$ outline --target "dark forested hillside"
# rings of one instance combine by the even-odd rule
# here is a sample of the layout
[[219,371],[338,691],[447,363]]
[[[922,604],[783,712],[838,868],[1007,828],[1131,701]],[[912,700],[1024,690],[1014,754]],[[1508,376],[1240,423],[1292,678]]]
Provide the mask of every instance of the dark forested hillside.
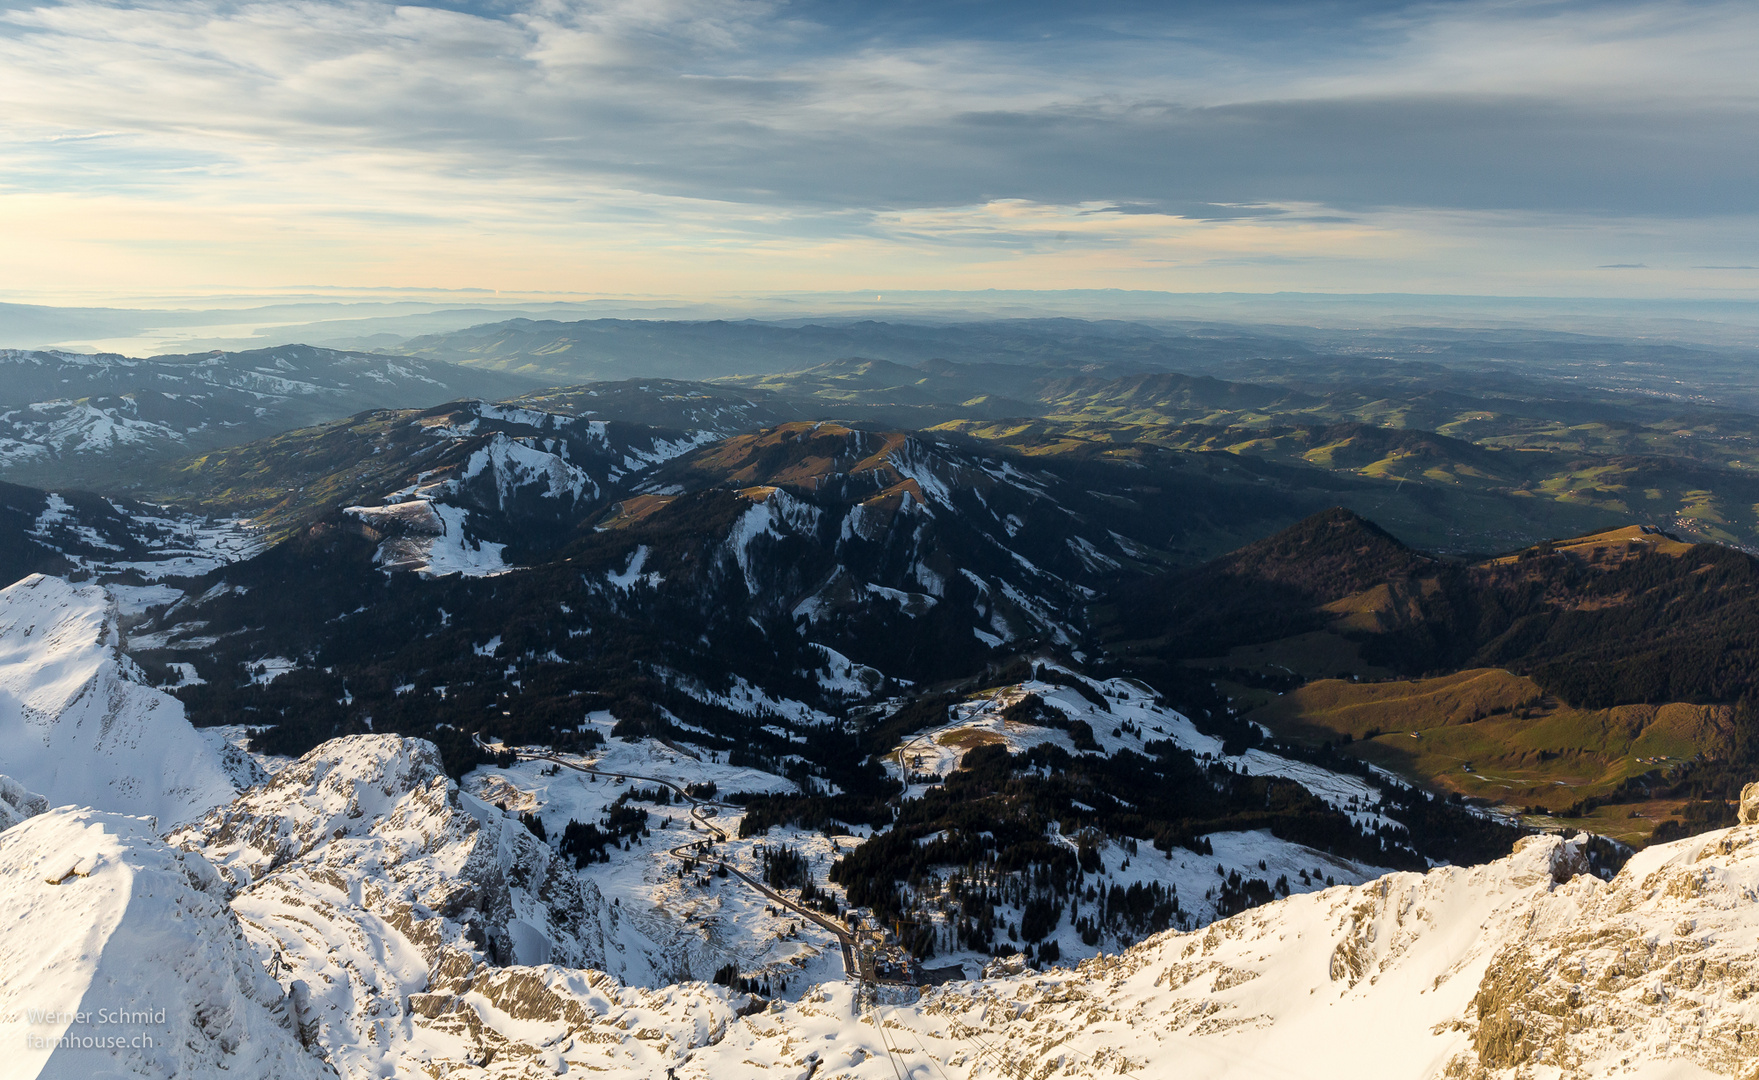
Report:
[[[241,717],[277,726],[261,739],[289,752],[349,730],[410,730],[469,755],[456,732],[482,727],[510,738],[546,742],[578,726],[586,712],[607,707],[631,729],[670,736],[684,724],[722,750],[782,763],[789,755],[788,735],[751,733],[787,699],[832,711],[912,685],[969,678],[1019,651],[1079,645],[1086,599],[1119,577],[1142,579],[1177,561],[1166,545],[1213,542],[1213,518],[1247,533],[1286,514],[1287,499],[1257,485],[1214,476],[1173,452],[1143,463],[1074,459],[1047,463],[900,434],[800,423],[706,443],[696,450],[624,473],[634,441],[602,422],[585,434],[454,408],[370,418],[316,438],[358,444],[367,472],[319,458],[308,468],[367,507],[327,512],[260,557],[218,571],[200,585],[205,597],[159,617],[149,662],[194,662],[207,684],[180,691],[201,724]],[[527,562],[456,575],[398,572],[389,554],[450,539],[395,531],[423,502],[373,507],[362,486],[375,483],[410,501],[407,473],[419,471],[429,505],[458,508],[466,529]],[[287,657],[297,669],[267,682],[244,677],[262,657]],[[497,474],[486,463],[498,446],[519,469]]]
[[1290,636],[1327,627],[1335,618],[1320,609],[1325,605],[1389,582],[1406,580],[1421,572],[1435,572],[1439,563],[1410,549],[1377,526],[1346,509],[1334,508],[1310,517],[1284,531],[1199,567],[1131,586],[1101,611],[1103,634],[1135,653],[1161,657],[1217,656],[1238,645]]

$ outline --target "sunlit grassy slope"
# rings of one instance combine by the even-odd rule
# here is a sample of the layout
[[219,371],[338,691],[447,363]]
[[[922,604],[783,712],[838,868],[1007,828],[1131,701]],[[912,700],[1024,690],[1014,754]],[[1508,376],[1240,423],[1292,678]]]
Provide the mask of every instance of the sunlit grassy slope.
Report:
[[[1571,807],[1588,797],[1607,794],[1625,780],[1726,748],[1731,706],[1680,703],[1627,705],[1597,710],[1572,709],[1546,693],[1531,680],[1499,669],[1477,668],[1428,679],[1365,683],[1334,679],[1319,680],[1287,692],[1248,716],[1285,736],[1316,741],[1349,738],[1351,753],[1435,789],[1566,817]],[[1654,826],[1653,817],[1627,817],[1613,828],[1625,835],[1644,835]]]
[[[1759,470],[1742,463],[1713,464],[1687,456],[1596,454],[1572,449],[1480,444],[1427,431],[1378,427],[1362,423],[1230,425],[1152,422],[1128,423],[1072,416],[1001,421],[961,420],[939,427],[1035,454],[1070,453],[1085,445],[1141,445],[1230,454],[1362,479],[1376,486],[1355,501],[1339,500],[1418,545],[1444,551],[1487,550],[1524,545],[1543,536],[1578,533],[1636,520],[1706,540],[1750,548],[1759,547]],[[1440,530],[1425,522],[1438,517],[1448,523]]]

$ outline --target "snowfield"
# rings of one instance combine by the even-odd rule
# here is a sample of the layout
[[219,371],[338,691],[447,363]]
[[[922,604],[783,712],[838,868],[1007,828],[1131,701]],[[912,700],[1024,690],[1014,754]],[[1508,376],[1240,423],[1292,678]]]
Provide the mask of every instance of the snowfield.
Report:
[[501,557],[506,545],[470,538],[466,533],[470,515],[465,508],[434,501],[449,491],[425,492],[428,496],[380,507],[350,506],[343,511],[382,531],[395,530],[381,545],[375,560],[387,571],[410,570],[430,578],[455,573],[473,577],[505,573],[509,568]]
[[0,591],[0,770],[58,805],[73,804],[154,817],[165,827],[188,820],[234,798],[241,783],[254,782],[253,765],[241,754],[229,754],[201,736],[186,720],[182,702],[149,686],[140,670],[121,653],[117,609],[101,585],[74,586],[59,578],[32,575]]

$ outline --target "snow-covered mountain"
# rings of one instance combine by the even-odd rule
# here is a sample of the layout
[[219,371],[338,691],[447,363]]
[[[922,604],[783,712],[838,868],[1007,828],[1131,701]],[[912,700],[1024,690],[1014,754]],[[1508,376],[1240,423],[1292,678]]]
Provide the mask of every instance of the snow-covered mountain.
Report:
[[256,555],[264,546],[261,531],[247,521],[186,513],[168,507],[74,491],[46,491],[0,482],[0,588],[33,573],[92,575],[108,584],[127,612],[136,613],[183,598],[182,591],[164,583],[167,578],[200,577],[229,562]]
[[565,540],[573,530],[601,509],[605,496],[627,479],[716,438],[711,430],[680,431],[596,420],[566,413],[479,402],[467,402],[419,414],[407,421],[426,441],[420,446],[396,440],[396,452],[410,460],[411,470],[396,489],[373,493],[364,502],[343,508],[349,525],[380,544],[377,562],[387,570],[411,570],[427,576],[481,576],[506,571],[509,546],[526,561]]
[[[756,1077],[932,1075],[965,1078],[1029,1075],[1408,1077],[1744,1077],[1754,1065],[1752,983],[1759,978],[1759,825],[1746,825],[1648,849],[1607,882],[1591,874],[1582,841],[1537,835],[1485,866],[1400,873],[1278,900],[1195,931],[1171,931],[1116,953],[1037,973],[998,959],[982,977],[923,990],[810,981],[754,1010],[749,995],[697,981],[635,989],[593,969],[531,960],[521,939],[570,940],[554,923],[515,920],[580,905],[572,895],[543,896],[547,857],[508,814],[463,794],[434,770],[431,746],[359,737],[321,748],[279,780],[161,842],[136,820],[77,810],[49,811],[0,833],[0,905],[24,916],[0,922],[0,962],[10,972],[55,973],[0,981],[0,1014],[17,1039],[164,1033],[159,1056],[119,1048],[112,1059],[150,1075],[320,1075],[327,1064],[342,1075],[550,1076],[578,1071],[617,1076]],[[23,1076],[65,1074],[73,1055],[49,1050],[24,1059]],[[107,1029],[90,1015],[117,1006],[141,1007],[149,1018]],[[88,1012],[86,1021],[27,1015],[39,1007],[52,1013]],[[77,945],[43,930],[75,926]]]
[[267,349],[139,359],[109,354],[0,350],[0,473],[13,480],[50,485],[102,481],[112,486],[144,461],[230,445],[371,408],[424,406],[470,396],[503,397],[531,387],[526,379],[427,360],[291,345]]
[[[726,439],[709,430],[672,434],[536,411],[471,403],[424,430],[462,441],[422,469],[415,483],[344,511],[387,539],[378,554],[381,565],[433,574],[501,570],[500,546],[486,539],[549,525],[589,522],[636,537],[659,533],[660,544],[636,544],[608,580],[625,591],[636,581],[699,590],[742,586],[752,613],[836,622],[888,603],[909,620],[925,614],[952,590],[969,593],[978,618],[970,636],[991,646],[1034,635],[1070,645],[1076,632],[1066,608],[1093,594],[1085,585],[1153,554],[1109,526],[1144,528],[1063,476],[922,438],[800,422]],[[716,513],[714,535],[691,537],[711,544],[720,558],[686,569],[661,549],[684,518],[710,498],[737,495],[736,512]]]
[[[1112,580],[1165,566],[1193,509],[1223,505],[1276,513],[1274,492],[1214,478],[1179,455],[1149,455],[1145,463],[1033,462],[935,438],[799,422],[742,435],[651,428],[469,402],[361,429],[347,456],[349,482],[331,485],[341,506],[282,549],[215,574],[212,599],[177,609],[152,631],[170,658],[198,641],[196,664],[215,657],[206,640],[223,627],[229,650],[284,657],[323,649],[324,641],[299,631],[361,616],[476,635],[444,661],[467,660],[489,638],[522,639],[518,652],[576,663],[611,639],[588,629],[613,624],[680,640],[649,655],[650,662],[701,679],[696,653],[733,651],[793,670],[797,685],[769,685],[770,695],[867,697],[893,679],[921,681],[979,668],[992,656],[1044,644],[1079,649],[1084,608]],[[395,611],[376,600],[386,571],[411,570],[430,577],[496,575],[521,565],[520,583],[439,582],[421,594],[392,590],[419,610]],[[274,497],[330,483],[303,474],[277,480]],[[747,662],[732,667],[746,681],[774,681]],[[362,644],[376,651],[409,639],[387,634]],[[423,663],[446,686],[480,678],[441,673]],[[775,638],[768,623],[783,626],[792,643]],[[362,575],[362,553],[379,571]],[[299,612],[270,609],[297,600]]]
[[151,816],[168,825],[201,816],[259,778],[252,761],[236,749],[203,737],[188,723],[181,701],[148,685],[140,669],[122,653],[116,605],[102,586],[76,587],[59,578],[33,575],[0,591],[0,771],[56,804],[77,804],[117,812]]
[[0,1032],[6,1041],[5,1075],[23,1078],[81,1078],[122,1075],[159,1078],[227,1076],[282,1080],[336,1076],[321,1054],[302,1046],[288,995],[264,967],[261,956],[243,934],[223,880],[201,855],[168,847],[142,818],[69,807],[38,815],[0,833],[0,893],[8,917],[0,922]]

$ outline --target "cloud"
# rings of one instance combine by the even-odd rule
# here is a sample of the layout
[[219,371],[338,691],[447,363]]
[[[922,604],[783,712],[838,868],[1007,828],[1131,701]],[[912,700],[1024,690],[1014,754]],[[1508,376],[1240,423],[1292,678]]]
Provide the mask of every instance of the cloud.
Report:
[[[1103,218],[1142,218],[1174,237],[1188,223],[1260,222],[1297,247],[1301,229],[1344,227],[1366,215],[1428,213],[1436,230],[1453,214],[1577,215],[1583,223],[1725,221],[1759,215],[1751,177],[1759,174],[1759,12],[1747,3],[1157,4],[930,4],[862,5],[754,0],[476,0],[437,7],[358,0],[65,0],[0,8],[0,198],[84,196],[201,207],[217,231],[225,215],[277,215],[292,233],[350,220],[385,231],[475,229],[520,237],[562,223],[611,229],[633,250],[862,242],[947,244],[884,227],[885,214],[944,209],[971,216],[970,244],[1007,247],[979,208],[1025,202]],[[1679,264],[1719,263],[1741,253],[1701,249]]]
[[[285,155],[404,154],[420,169],[543,173],[558,179],[698,198],[847,207],[963,204],[992,197],[1227,208],[1279,201],[1700,215],[1754,207],[1751,179],[1759,165],[1759,85],[1726,38],[1759,47],[1755,20],[1723,8],[1724,49],[1706,55],[1710,14],[1675,26],[1643,7],[1612,21],[1570,8],[1521,22],[1501,6],[1468,5],[1419,21],[1426,9],[1359,20],[1381,47],[1308,57],[1295,78],[1275,69],[1240,73],[1244,42],[1225,38],[1174,51],[1194,73],[1175,78],[1143,52],[1158,36],[1080,42],[1059,60],[1046,44],[938,38],[885,49],[863,34],[791,19],[771,4],[705,2],[573,4],[539,0],[489,12],[336,0],[301,3],[164,2],[129,6],[71,0],[7,15],[17,34],[0,45],[0,96],[15,124],[45,132],[115,132],[149,158],[184,151],[199,165],[228,152],[244,166]],[[1670,77],[1654,93],[1630,94],[1631,68],[1656,70],[1667,43],[1641,37],[1671,31],[1714,96],[1681,100]],[[1514,46],[1518,64],[1490,46]]]
[[1113,213],[1131,215],[1160,215],[1202,221],[1216,221],[1280,216],[1287,213],[1284,208],[1265,204],[1173,203],[1154,202],[1150,203],[1129,203],[1106,206],[1083,213]]

